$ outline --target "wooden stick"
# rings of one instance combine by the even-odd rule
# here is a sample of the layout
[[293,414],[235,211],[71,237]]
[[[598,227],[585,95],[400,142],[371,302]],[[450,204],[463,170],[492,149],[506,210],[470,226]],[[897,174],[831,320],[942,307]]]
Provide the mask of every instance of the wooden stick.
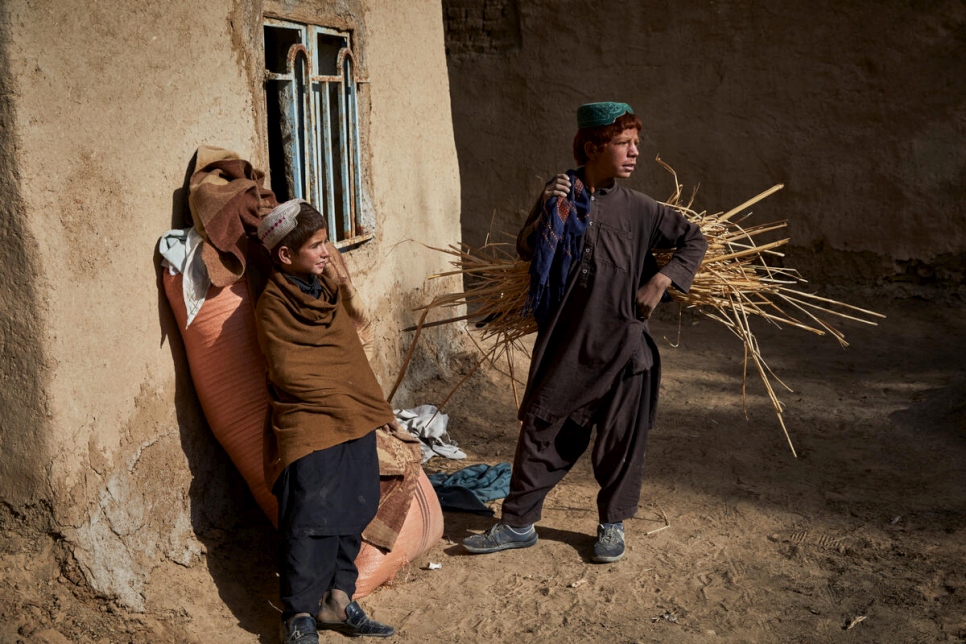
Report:
[[387,402],[391,402],[407,370],[413,354],[417,341],[422,330],[422,325],[430,309],[426,308],[423,312],[417,325],[416,332],[412,340],[409,348],[400,369],[398,377],[387,398]]

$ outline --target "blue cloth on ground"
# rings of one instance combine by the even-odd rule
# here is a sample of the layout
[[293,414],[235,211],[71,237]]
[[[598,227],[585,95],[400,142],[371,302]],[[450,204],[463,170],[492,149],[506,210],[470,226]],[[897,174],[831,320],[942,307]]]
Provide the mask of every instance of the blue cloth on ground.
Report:
[[495,513],[484,502],[506,497],[509,492],[511,465],[505,462],[497,465],[478,464],[466,467],[451,474],[441,472],[427,476],[439,498],[441,508],[445,511],[453,511],[466,512],[491,516]]

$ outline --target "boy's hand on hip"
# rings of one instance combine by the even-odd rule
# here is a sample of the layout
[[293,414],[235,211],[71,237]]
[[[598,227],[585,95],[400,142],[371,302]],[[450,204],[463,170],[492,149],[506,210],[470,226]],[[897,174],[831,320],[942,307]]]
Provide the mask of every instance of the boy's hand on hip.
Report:
[[636,295],[636,301],[639,316],[643,319],[648,319],[656,308],[660,301],[663,294],[671,284],[671,279],[662,273],[658,272],[646,284],[638,289]]

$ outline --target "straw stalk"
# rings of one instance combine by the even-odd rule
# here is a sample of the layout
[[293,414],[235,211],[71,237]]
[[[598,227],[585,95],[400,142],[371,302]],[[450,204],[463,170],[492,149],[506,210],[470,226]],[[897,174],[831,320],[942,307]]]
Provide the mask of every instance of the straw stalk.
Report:
[[[726,212],[713,214],[692,210],[693,194],[689,203],[682,202],[682,187],[673,170],[658,158],[657,162],[674,177],[675,191],[665,203],[699,225],[708,242],[708,251],[687,294],[671,288],[668,295],[683,307],[690,307],[728,328],[744,345],[743,402],[745,398],[749,364],[755,368],[765,388],[792,453],[797,454],[783,419],[783,407],[771,380],[791,391],[773,372],[764,359],[757,339],[749,324],[755,316],[780,327],[788,326],[820,335],[829,335],[847,347],[844,335],[830,320],[845,319],[873,325],[882,315],[801,290],[806,281],[794,269],[774,266],[774,259],[783,256],[778,249],[788,243],[788,238],[758,243],[763,235],[786,229],[787,221],[745,226],[749,208],[784,187],[779,184]],[[515,400],[519,381],[515,376],[512,357],[515,350],[525,350],[519,340],[537,330],[535,319],[523,313],[529,288],[529,262],[517,258],[514,244],[488,243],[478,249],[462,245],[436,250],[450,255],[453,269],[430,278],[460,275],[468,286],[465,291],[441,295],[423,307],[419,323],[411,329],[416,332],[390,399],[401,381],[422,328],[469,319],[485,321],[477,342],[483,356],[477,366],[487,361],[500,370],[505,357]],[[472,313],[426,323],[426,319],[431,310],[466,306]],[[667,262],[673,251],[654,250],[659,266]],[[442,406],[471,374],[466,375],[438,407]]]

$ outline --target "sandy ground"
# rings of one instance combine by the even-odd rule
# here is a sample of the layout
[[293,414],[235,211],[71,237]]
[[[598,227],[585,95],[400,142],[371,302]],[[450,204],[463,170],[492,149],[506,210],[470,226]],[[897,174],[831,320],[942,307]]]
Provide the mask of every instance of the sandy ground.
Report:
[[[788,427],[800,457],[793,458],[760,384],[750,379],[747,421],[741,407],[741,347],[719,324],[688,314],[681,316],[678,347],[678,315],[666,308],[653,328],[664,358],[665,372],[658,425],[650,437],[648,471],[638,517],[627,522],[628,554],[617,564],[597,565],[589,561],[596,526],[595,483],[586,458],[548,498],[537,547],[482,556],[467,555],[457,543],[462,537],[490,526],[491,518],[448,512],[443,541],[400,573],[395,582],[360,601],[372,616],[398,627],[397,642],[846,642],[962,642],[966,640],[966,331],[964,308],[908,300],[875,305],[889,316],[878,328],[846,325],[850,348],[796,331],[758,330],[765,357],[795,393],[783,393]],[[277,633],[272,529],[249,502],[236,527],[199,536],[208,548],[204,562],[188,569],[171,565],[158,570],[148,590],[148,612],[134,616],[87,594],[74,571],[58,566],[56,541],[20,541],[8,532],[0,592],[0,642],[276,642]],[[492,371],[473,376],[448,405],[450,432],[469,456],[466,461],[431,460],[426,471],[451,471],[475,462],[496,463],[511,459],[518,427],[507,378]],[[441,399],[459,374],[426,383],[424,403]]]

